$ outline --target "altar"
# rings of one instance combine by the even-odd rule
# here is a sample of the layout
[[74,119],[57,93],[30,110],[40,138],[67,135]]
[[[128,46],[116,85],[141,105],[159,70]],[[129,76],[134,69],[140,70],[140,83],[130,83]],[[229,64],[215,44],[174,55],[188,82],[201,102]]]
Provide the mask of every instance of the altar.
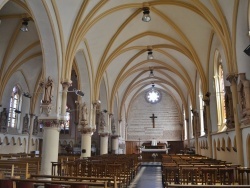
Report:
[[161,162],[162,157],[160,156],[163,154],[167,154],[169,149],[167,146],[167,143],[162,143],[158,142],[158,143],[153,140],[150,142],[144,142],[140,148],[140,153],[142,157],[142,161],[145,162]]

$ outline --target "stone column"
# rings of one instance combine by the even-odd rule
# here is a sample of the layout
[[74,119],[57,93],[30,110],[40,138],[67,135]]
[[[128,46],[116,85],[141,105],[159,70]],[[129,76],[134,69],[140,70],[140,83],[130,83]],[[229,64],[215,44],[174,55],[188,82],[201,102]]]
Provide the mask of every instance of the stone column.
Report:
[[211,127],[210,110],[210,94],[211,96],[210,92],[207,92],[204,98],[203,99],[203,100],[205,104],[205,106],[204,106],[206,110],[206,119],[203,120],[207,122],[206,123],[207,127],[205,131],[207,135],[208,145],[208,157],[213,158],[212,148],[212,144]]
[[107,154],[108,154],[108,138],[109,134],[107,133],[101,133],[100,136],[101,136],[100,143],[100,155]]
[[119,139],[118,141],[119,136],[117,135],[113,135],[111,136],[112,144],[112,154],[118,154],[119,146]]
[[199,126],[198,122],[199,116],[197,111],[196,110],[192,110],[193,116],[193,132],[195,140],[195,148],[196,154],[200,154],[198,152],[198,146],[199,148],[198,142],[198,138],[200,133],[199,130],[200,130],[198,126]]
[[189,124],[189,119],[187,118],[185,119],[187,128],[186,132],[187,130],[187,136],[188,148],[190,148],[190,137]]
[[28,142],[27,153],[30,153],[32,144],[33,129],[34,122],[34,118],[35,114],[30,114],[30,120],[29,131]]
[[90,128],[88,129],[84,129],[82,130],[81,139],[81,158],[87,157],[91,157],[91,139],[93,134],[93,130]]
[[61,111],[61,115],[64,116],[65,116],[67,103],[67,96],[68,88],[71,86],[72,82],[73,81],[65,81],[61,83],[63,88],[62,94],[62,98]]
[[59,141],[60,121],[56,119],[44,119],[39,122],[43,124],[43,142],[42,153],[41,170],[41,174],[44,175],[51,175],[51,162],[57,162],[58,160]]
[[237,150],[237,154],[238,164],[242,166],[244,166],[243,149],[242,139],[242,135],[240,127],[239,119],[238,114],[238,105],[237,88],[237,81],[238,75],[236,74],[230,74],[227,76],[227,80],[231,83],[231,87],[233,102],[233,111],[234,115],[235,129],[236,138]]

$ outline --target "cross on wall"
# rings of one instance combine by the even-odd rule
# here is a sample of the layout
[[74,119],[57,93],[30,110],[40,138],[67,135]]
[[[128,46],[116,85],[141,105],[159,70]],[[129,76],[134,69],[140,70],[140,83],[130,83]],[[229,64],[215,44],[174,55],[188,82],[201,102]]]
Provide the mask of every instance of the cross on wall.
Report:
[[155,128],[155,118],[156,118],[158,117],[154,115],[154,112],[151,117],[150,115],[151,120],[152,118],[153,128]]

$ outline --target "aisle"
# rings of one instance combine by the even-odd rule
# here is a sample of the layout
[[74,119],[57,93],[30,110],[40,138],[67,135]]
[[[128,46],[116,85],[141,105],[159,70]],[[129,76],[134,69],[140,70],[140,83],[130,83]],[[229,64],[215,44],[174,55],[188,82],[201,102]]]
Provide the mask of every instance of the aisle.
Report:
[[133,181],[130,185],[129,188],[163,188],[162,181],[161,167],[160,165],[156,165],[144,164],[141,167],[141,168]]

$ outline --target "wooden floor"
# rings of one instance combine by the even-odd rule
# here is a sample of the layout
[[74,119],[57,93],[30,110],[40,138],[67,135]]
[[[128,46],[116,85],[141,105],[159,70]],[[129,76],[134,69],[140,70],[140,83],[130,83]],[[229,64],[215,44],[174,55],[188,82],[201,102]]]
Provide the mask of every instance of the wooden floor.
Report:
[[163,188],[162,182],[161,163],[159,162],[152,162],[150,163],[142,163],[141,169],[139,171],[137,175],[134,179],[132,183],[130,184],[129,188]]

